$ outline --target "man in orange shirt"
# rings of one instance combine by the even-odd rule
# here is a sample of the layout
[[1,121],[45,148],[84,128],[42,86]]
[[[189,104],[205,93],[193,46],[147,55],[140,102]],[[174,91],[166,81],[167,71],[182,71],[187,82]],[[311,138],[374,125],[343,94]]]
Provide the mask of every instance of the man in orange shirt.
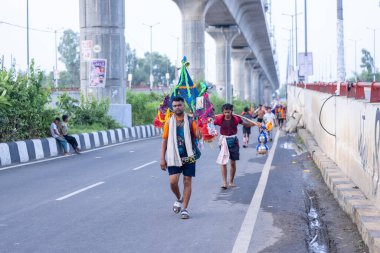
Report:
[[[191,194],[192,177],[195,177],[196,158],[195,145],[195,141],[197,130],[196,124],[184,111],[184,99],[181,97],[175,97],[172,102],[173,114],[169,121],[165,123],[163,131],[163,138],[161,152],[160,166],[162,170],[168,170],[169,176],[170,187],[177,199],[174,203],[173,207],[173,211],[177,213],[181,212],[181,219],[189,219],[188,206]],[[183,194],[181,195],[178,184],[181,173],[184,175],[183,182],[184,185]]]
[[285,119],[285,109],[281,104],[277,110],[276,115],[277,117],[276,118],[278,119],[279,127],[281,130]]

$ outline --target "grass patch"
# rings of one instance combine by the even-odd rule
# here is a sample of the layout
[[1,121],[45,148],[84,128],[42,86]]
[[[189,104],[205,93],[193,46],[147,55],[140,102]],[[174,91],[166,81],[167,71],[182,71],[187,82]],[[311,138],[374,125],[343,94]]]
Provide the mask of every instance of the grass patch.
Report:
[[303,139],[298,135],[296,135],[295,140],[297,144],[304,145],[305,144]]
[[93,124],[91,125],[81,125],[75,126],[77,125],[71,126],[69,128],[69,134],[77,134],[84,133],[95,132],[104,130],[108,130],[107,128],[100,124]]
[[363,240],[358,240],[357,242],[356,240],[355,246],[357,249],[362,250],[365,248],[365,244]]

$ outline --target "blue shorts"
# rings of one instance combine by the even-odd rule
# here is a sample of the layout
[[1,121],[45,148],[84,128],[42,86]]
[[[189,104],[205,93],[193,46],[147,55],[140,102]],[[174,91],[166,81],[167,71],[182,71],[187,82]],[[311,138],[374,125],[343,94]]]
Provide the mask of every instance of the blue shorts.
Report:
[[195,163],[189,163],[187,164],[182,164],[184,165],[180,167],[174,166],[169,166],[168,169],[169,175],[179,174],[181,173],[185,176],[195,177]]

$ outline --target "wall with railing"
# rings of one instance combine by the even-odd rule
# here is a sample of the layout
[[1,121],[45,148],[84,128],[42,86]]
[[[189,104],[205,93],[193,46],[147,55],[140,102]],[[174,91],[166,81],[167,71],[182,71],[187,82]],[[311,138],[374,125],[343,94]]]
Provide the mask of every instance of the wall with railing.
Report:
[[[287,99],[288,113],[290,114],[295,110],[303,115],[300,124],[304,126],[314,137],[320,147],[365,194],[370,199],[380,208],[380,127],[380,83],[320,83],[306,84],[300,83],[287,86]],[[338,88],[340,95],[335,95]]]

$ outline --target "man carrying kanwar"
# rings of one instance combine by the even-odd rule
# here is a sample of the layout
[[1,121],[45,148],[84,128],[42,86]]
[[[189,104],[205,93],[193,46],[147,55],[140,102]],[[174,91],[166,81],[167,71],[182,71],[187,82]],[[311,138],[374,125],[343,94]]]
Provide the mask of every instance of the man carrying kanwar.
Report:
[[[220,152],[217,159],[217,163],[221,165],[221,171],[223,183],[221,187],[224,190],[230,187],[230,188],[235,187],[234,183],[234,179],[236,171],[236,161],[239,160],[239,141],[237,137],[238,125],[241,124],[246,127],[257,126],[261,127],[261,123],[255,122],[243,122],[242,118],[238,117],[237,115],[233,115],[233,105],[228,103],[222,106],[222,115],[217,115],[215,119],[214,124],[220,126],[220,133],[221,135],[219,141],[220,148]],[[230,176],[229,183],[227,186],[227,167],[228,159],[230,162]]]
[[[195,177],[196,159],[196,145],[195,140],[197,132],[197,127],[195,122],[184,111],[184,100],[182,97],[178,96],[172,99],[173,114],[165,124],[163,129],[160,164],[162,170],[168,170],[169,176],[170,187],[176,198],[176,200],[173,205],[173,211],[177,213],[181,212],[181,219],[187,219],[190,217],[188,210],[187,210],[191,195],[192,189],[192,177]],[[181,194],[178,183],[182,173],[183,175],[183,193]]]

